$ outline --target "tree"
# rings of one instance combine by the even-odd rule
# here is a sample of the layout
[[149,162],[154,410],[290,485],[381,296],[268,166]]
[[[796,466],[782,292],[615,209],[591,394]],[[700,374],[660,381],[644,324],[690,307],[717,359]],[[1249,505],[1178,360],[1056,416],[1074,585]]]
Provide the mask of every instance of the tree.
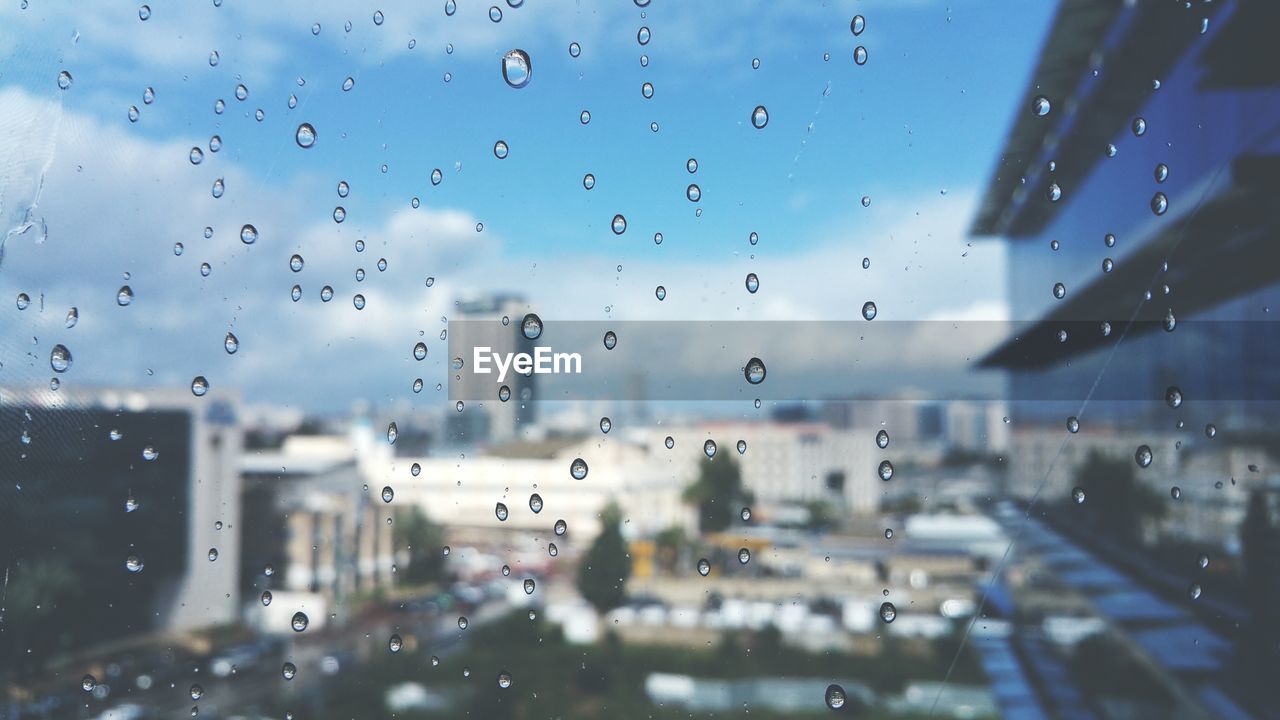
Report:
[[1135,464],[1132,460],[1108,458],[1093,450],[1078,471],[1076,484],[1085,490],[1087,500],[1086,509],[1099,531],[1126,542],[1140,542],[1143,527],[1148,520],[1157,520],[1164,516],[1166,507],[1160,496],[1139,482],[1134,473]]
[[702,460],[698,479],[687,487],[683,495],[684,501],[698,505],[699,530],[704,533],[725,531],[731,526],[741,507],[750,504],[752,496],[743,489],[739,466],[731,459],[726,457],[721,459],[707,458]]
[[610,503],[601,514],[601,531],[590,547],[578,569],[578,588],[583,597],[601,613],[620,606],[625,597],[625,584],[631,573],[632,563],[627,544],[621,533],[620,526],[623,514],[616,504]]
[[396,547],[404,547],[409,553],[408,567],[401,570],[399,574],[407,584],[421,584],[436,581],[441,577],[443,569],[443,556],[441,550],[443,542],[443,532],[441,528],[430,521],[419,507],[412,507],[401,513],[393,527],[394,540]]
[[674,571],[679,562],[687,541],[684,528],[678,525],[672,525],[665,528],[654,537],[655,552],[657,564],[668,571]]

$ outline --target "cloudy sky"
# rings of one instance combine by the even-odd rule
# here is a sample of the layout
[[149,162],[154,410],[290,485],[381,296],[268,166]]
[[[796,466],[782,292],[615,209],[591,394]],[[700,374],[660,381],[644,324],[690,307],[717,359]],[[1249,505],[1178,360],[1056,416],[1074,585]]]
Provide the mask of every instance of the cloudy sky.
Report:
[[[546,320],[849,320],[874,299],[881,320],[1006,318],[1001,245],[964,234],[1027,82],[1050,18],[1049,3],[834,2],[820,3],[608,3],[499,0],[407,3],[249,2],[55,3],[15,0],[0,5],[0,298],[0,390],[49,385],[51,348],[61,342],[75,358],[62,386],[119,385],[182,387],[204,374],[214,394],[234,388],[251,400],[310,408],[347,407],[357,400],[445,403],[429,389],[444,378],[445,330],[456,298],[485,291],[517,292]],[[532,57],[532,78],[524,88],[508,87],[500,71],[502,56],[517,47]],[[316,143],[305,150],[294,139],[303,122],[316,128]],[[750,120],[758,104],[768,109],[768,125],[757,130]],[[235,356],[222,349],[228,331],[241,342]],[[121,308],[116,291],[127,283],[135,299]],[[419,339],[431,348],[426,362],[411,357]],[[240,241],[246,223],[259,231],[252,246]],[[621,236],[609,228],[618,213],[628,222]],[[757,294],[743,287],[748,272],[760,278]],[[416,376],[428,382],[421,397],[409,393]],[[860,13],[866,29],[855,38],[849,24]],[[686,198],[690,182],[701,188],[698,203]],[[499,139],[510,148],[504,160],[494,156]],[[305,259],[300,273],[289,268],[294,253]]]

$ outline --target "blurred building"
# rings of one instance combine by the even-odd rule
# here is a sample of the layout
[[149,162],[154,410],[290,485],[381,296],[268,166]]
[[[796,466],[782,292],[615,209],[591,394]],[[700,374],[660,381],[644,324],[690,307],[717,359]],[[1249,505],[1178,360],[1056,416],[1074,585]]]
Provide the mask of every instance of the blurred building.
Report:
[[[498,353],[531,352],[532,343],[521,334],[521,322],[530,309],[523,297],[505,294],[489,294],[460,299],[456,304],[458,310],[449,326],[450,347],[468,348],[478,346],[488,346]],[[505,383],[510,389],[510,399],[504,402],[494,398],[486,402],[470,403],[465,412],[447,414],[447,437],[452,443],[464,445],[502,444],[517,438],[535,419],[534,402],[535,376],[510,372]],[[472,357],[462,358],[465,363],[472,363]]]
[[241,444],[237,398],[223,394],[198,399],[186,392],[111,390],[76,393],[65,389],[55,392],[5,393],[0,403],[0,565],[7,567],[6,592],[11,599],[29,592],[45,609],[30,617],[11,602],[0,642],[55,651],[159,631],[186,631],[235,621],[239,605],[235,580],[240,554],[240,480],[236,464]]
[[[383,502],[372,495],[382,488],[369,485],[357,460],[357,447],[351,437],[340,435],[288,436],[279,450],[249,452],[240,458],[240,470],[243,476],[243,547],[240,578],[241,588],[255,600],[266,589],[318,594],[333,602],[353,593],[389,586],[392,580],[392,529]],[[272,575],[264,574],[269,565]]]
[[[1280,115],[1280,51],[1268,31],[1280,21],[1280,5],[1260,0],[1183,3],[1065,0],[1060,6],[971,229],[974,234],[1007,240],[1010,304],[1016,325],[1010,337],[982,361],[985,366],[1009,368],[1013,417],[1064,420],[1090,398],[1086,419],[1186,421],[1192,431],[1236,417],[1245,425],[1278,415],[1280,336],[1268,311],[1280,301],[1280,264],[1275,263],[1274,239],[1280,229],[1280,206],[1273,201],[1280,182],[1280,137],[1274,122]],[[1163,404],[1169,386],[1180,388],[1186,403],[1176,414]],[[1064,297],[1055,297],[1055,283],[1065,286]]]

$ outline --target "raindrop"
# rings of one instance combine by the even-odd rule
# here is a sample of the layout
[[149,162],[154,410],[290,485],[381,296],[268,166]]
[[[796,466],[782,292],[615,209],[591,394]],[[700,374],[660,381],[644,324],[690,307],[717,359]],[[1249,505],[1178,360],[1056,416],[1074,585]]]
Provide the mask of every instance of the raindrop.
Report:
[[302,632],[309,626],[309,618],[304,612],[298,611],[293,616],[291,622],[292,629],[296,632]]
[[667,436],[664,441],[665,447],[670,450],[674,447],[674,440],[671,436]]
[[877,313],[877,308],[874,302],[868,301],[864,303],[862,310],[862,314],[865,320],[870,321],[876,317]]
[[353,77],[349,76],[343,81],[341,86],[342,90],[346,92],[350,91],[354,86],[354,81]]
[[203,696],[204,692],[203,688],[198,684],[193,684],[189,690],[189,694],[192,700],[199,700]]
[[1176,328],[1177,322],[1175,317],[1171,309],[1167,309],[1165,317],[1163,321],[1163,327],[1166,332],[1173,332]]
[[530,57],[523,49],[512,49],[502,58],[501,70],[503,78],[510,87],[519,89],[525,87],[531,79],[532,70]]
[[1154,173],[1154,177],[1157,183],[1163,183],[1167,180],[1169,169],[1165,163],[1159,163],[1155,166]]
[[833,710],[840,710],[844,708],[847,700],[846,694],[843,688],[837,684],[830,684],[825,691],[825,702],[828,707]]
[[529,506],[531,511],[536,514],[540,513],[543,507],[543,501],[541,497],[538,493],[532,493],[529,499]]
[[1084,504],[1086,497],[1083,488],[1076,486],[1072,492],[1072,499],[1075,504]]
[[1052,291],[1054,297],[1058,299],[1063,299],[1066,293],[1066,289],[1064,284],[1060,282],[1054,284]]
[[1197,565],[1200,569],[1204,569],[1208,567],[1210,560],[1208,555],[1204,553],[1200,553],[1197,557]]
[[78,310],[75,306],[68,310],[64,323],[64,327],[68,329],[73,328],[78,322]]
[[[512,676],[507,671],[503,671],[498,674],[497,679],[498,686],[502,689],[506,689],[510,687],[512,683]],[[532,580],[526,580],[526,592],[532,592],[531,588]]]
[[263,606],[269,606],[272,601],[272,593],[268,590],[264,590],[260,598],[261,602]]
[[642,84],[642,96],[646,99],[651,99],[654,94],[654,86],[650,82],[646,82]]
[[664,301],[667,294],[664,286],[658,286],[655,290],[655,297],[660,301]]
[[205,395],[209,388],[209,384],[206,378],[201,375],[194,378],[191,383],[191,391],[194,396],[201,397]]
[[202,150],[198,147],[192,147],[189,153],[189,160],[192,165],[198,165],[203,161],[204,155]]
[[762,105],[758,105],[753,111],[751,115],[751,124],[757,129],[762,129],[767,125],[769,118],[767,109]]
[[759,239],[758,232],[753,231],[748,235],[749,244],[754,246],[758,243]]
[[1032,109],[1035,115],[1042,117],[1048,115],[1051,110],[1051,104],[1048,98],[1044,96],[1037,96],[1032,103]]
[[736,448],[740,455],[745,454],[747,448],[747,444],[745,440],[739,439],[736,444]]
[[880,463],[877,471],[880,478],[886,482],[892,480],[894,473],[894,468],[892,464],[889,460],[885,460]]
[[893,622],[896,618],[897,613],[896,608],[892,603],[887,601],[882,603],[879,610],[879,615],[883,622],[887,624]]
[[1134,135],[1137,136],[1142,136],[1146,130],[1146,123],[1144,119],[1140,117],[1133,119],[1131,128]]
[[626,230],[627,226],[627,222],[624,216],[620,214],[616,214],[612,220],[611,225],[611,229],[615,235],[622,235]]
[[392,634],[388,641],[388,648],[391,653],[399,653],[403,646],[403,639],[397,634]]
[[861,199],[861,203],[864,208],[870,206],[871,202],[871,197],[863,195]]
[[569,46],[569,52],[570,56],[576,58],[580,56],[581,50],[579,43],[575,42],[571,42]]
[[317,138],[317,134],[313,125],[304,122],[299,125],[295,134],[295,139],[299,147],[305,148],[309,148],[313,146]]
[[332,216],[335,223],[341,223],[345,221],[346,213],[344,206],[336,206],[333,211]]
[[152,445],[147,445],[142,450],[142,456],[144,460],[150,462],[156,460],[158,457],[158,452]]
[[534,592],[535,588],[535,581],[530,578],[526,578],[523,582],[523,588],[526,594],[530,595]]
[[866,64],[868,57],[868,53],[865,47],[859,46],[854,49],[854,63],[860,66]]
[[611,330],[605,333],[603,340],[604,347],[608,350],[611,350],[615,348],[617,344],[617,335]]
[[746,288],[750,294],[756,293],[759,288],[759,281],[757,275],[754,273],[750,273],[746,276],[745,283]]
[[1070,416],[1067,420],[1066,425],[1069,432],[1073,434],[1077,433],[1080,428],[1079,419],[1075,416]]
[[1139,446],[1135,453],[1135,460],[1138,466],[1142,468],[1147,468],[1152,463],[1153,457],[1153,453],[1149,446],[1145,445]]
[[764,363],[757,357],[752,357],[747,363],[744,369],[744,376],[748,384],[757,385],[763,382],[767,373]]
[[535,340],[539,338],[543,330],[543,324],[539,316],[533,313],[529,313],[524,316],[521,325],[521,330],[524,337],[530,340]]
[[353,297],[353,305],[357,310],[361,310],[365,307],[366,303],[365,297],[361,294],[355,294]]
[[373,22],[377,25],[382,25],[384,20],[384,15],[380,10],[374,12],[373,18]]
[[460,629],[466,629],[469,623],[467,618],[464,616],[459,616],[458,621],[457,619],[457,624]]
[[217,178],[214,182],[211,191],[212,196],[216,199],[222,197],[225,191],[225,184],[223,178]]
[[456,4],[455,0],[446,0],[445,7],[445,14],[448,16],[452,16],[456,11]]
[[218,550],[215,548],[210,548],[207,553],[207,557],[210,562],[213,562],[217,560],[219,556]]
[[136,123],[140,116],[139,109],[135,106],[130,106],[127,115],[130,122]]
[[502,17],[502,12],[500,8],[496,5],[490,7],[489,12],[489,17],[492,22],[497,23],[501,21]]
[[743,547],[739,549],[738,554],[738,559],[741,564],[746,565],[750,560],[751,554],[748,548]]
[[495,504],[495,515],[499,521],[505,521],[509,515],[507,506],[501,502]]
[[704,558],[697,561],[697,572],[702,576],[708,576],[711,568],[710,563],[706,558]]
[[210,54],[208,58],[208,62],[211,67],[216,67],[219,62],[219,53],[215,50],[210,52]]
[[508,146],[504,141],[500,140],[493,145],[493,153],[496,158],[500,160],[504,159],[508,156],[509,150]]
[[749,507],[742,507],[740,514],[741,519],[745,522],[751,520],[751,511]]
[[1165,396],[1165,403],[1171,408],[1176,408],[1180,407],[1183,401],[1183,395],[1181,390],[1176,386],[1169,386],[1166,391]]
[[55,373],[64,373],[72,366],[72,356],[68,348],[64,345],[60,344],[56,344],[52,349],[50,355],[50,366]]
[[281,674],[286,681],[291,680],[296,676],[297,670],[296,666],[290,662],[285,662],[282,666]]
[[1158,216],[1162,216],[1167,212],[1168,206],[1168,200],[1166,195],[1162,192],[1156,192],[1153,196],[1150,203],[1152,212]]
[[59,72],[57,79],[57,84],[60,89],[65,90],[69,88],[73,83],[73,79],[69,72],[65,71]]
[[853,35],[857,36],[861,34],[865,28],[865,18],[860,14],[853,17],[850,24],[850,29]]
[[1062,196],[1062,191],[1060,186],[1056,183],[1050,183],[1046,191],[1046,195],[1050,202],[1056,202],[1060,200]]
[[586,462],[581,458],[575,458],[572,462],[570,468],[570,475],[576,480],[582,480],[588,475],[588,467]]
[[1180,499],[1181,495],[1181,491],[1180,487],[1176,486],[1171,486],[1170,492],[1172,499],[1176,500]]
[[302,292],[300,285],[295,285],[291,289],[291,297],[294,302],[298,302],[301,298]]
[[553,528],[555,535],[559,536],[563,536],[567,530],[567,525],[566,521],[562,519],[558,519],[555,523]]
[[138,573],[143,569],[144,565],[143,561],[137,555],[129,555],[126,559],[125,564],[126,570],[130,573]]
[[876,439],[876,445],[882,449],[887,448],[890,439],[886,430],[882,429],[877,432]]
[[708,458],[713,458],[717,451],[717,445],[713,440],[709,439],[704,442],[703,451]]
[[506,385],[502,385],[499,390],[498,397],[501,402],[505,402],[509,401],[511,394],[510,388]]
[[16,306],[18,310],[25,310],[30,304],[30,299],[29,295],[21,291],[16,297]]
[[439,185],[442,180],[442,172],[438,167],[432,170],[430,178],[432,185]]
[[1215,437],[1217,433],[1216,425],[1210,423],[1206,425],[1204,430],[1206,437],[1211,439]]
[[81,683],[82,690],[85,692],[91,692],[97,687],[97,682],[93,675],[87,674],[83,676]]
[[581,124],[585,125],[589,123],[591,119],[591,115],[589,111],[584,109],[580,114],[580,120]]
[[248,95],[248,91],[246,86],[242,84],[238,84],[234,92],[235,96],[239,101],[243,101],[247,99]]
[[596,180],[594,175],[588,172],[584,177],[582,183],[584,189],[589,190],[593,189],[595,185]]
[[1202,593],[1202,589],[1199,583],[1192,583],[1188,588],[1187,593],[1190,600],[1198,600]]
[[149,19],[151,15],[151,9],[149,5],[143,4],[139,9],[138,15],[141,21],[145,21]]
[[549,556],[554,557],[558,556],[558,548],[555,543],[548,543],[548,552]]
[[240,233],[240,238],[243,244],[250,245],[256,242],[259,238],[259,234],[255,226],[251,224],[246,224],[242,226]]
[[1114,268],[1114,261],[1109,257],[1103,259],[1102,268],[1105,273],[1110,273]]
[[381,497],[384,503],[391,503],[394,498],[394,491],[392,487],[388,486],[384,486],[381,492]]
[[427,356],[427,348],[424,342],[418,342],[413,349],[413,355],[416,360],[421,361]]
[[646,26],[642,26],[637,33],[637,42],[642,46],[647,45],[651,38],[651,34],[650,29]]

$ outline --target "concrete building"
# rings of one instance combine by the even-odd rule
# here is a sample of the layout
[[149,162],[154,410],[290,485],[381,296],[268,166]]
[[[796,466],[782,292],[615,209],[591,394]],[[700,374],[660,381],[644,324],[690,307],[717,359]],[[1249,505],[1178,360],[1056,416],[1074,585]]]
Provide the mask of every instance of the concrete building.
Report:
[[93,588],[92,597],[79,593],[56,602],[39,642],[87,644],[155,631],[187,631],[235,621],[239,611],[238,565],[240,554],[240,480],[236,464],[241,445],[237,398],[227,393],[197,399],[189,393],[114,389],[75,391],[5,391],[0,403],[0,497],[0,563],[9,569],[8,583],[23,583],[48,568],[60,568],[74,578],[76,588]]

